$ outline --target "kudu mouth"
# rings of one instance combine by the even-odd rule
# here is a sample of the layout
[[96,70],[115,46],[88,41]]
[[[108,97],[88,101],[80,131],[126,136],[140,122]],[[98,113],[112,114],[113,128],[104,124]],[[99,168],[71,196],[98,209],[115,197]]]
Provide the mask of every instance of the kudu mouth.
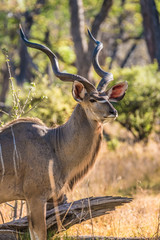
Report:
[[114,114],[110,114],[108,117],[107,115],[107,118],[111,118],[116,119],[118,117],[118,113]]
[[104,115],[104,117],[103,124],[110,123],[108,122],[112,122],[118,117],[118,113],[116,110],[115,114],[111,114],[105,117]]
[[115,120],[118,116],[118,112],[116,110],[114,114],[107,115],[109,116],[104,116],[104,120],[108,119],[112,119]]
[[107,114],[103,116],[106,121],[109,119],[111,120],[115,120],[118,116],[118,112],[117,111],[112,105],[109,101],[108,104],[109,109]]

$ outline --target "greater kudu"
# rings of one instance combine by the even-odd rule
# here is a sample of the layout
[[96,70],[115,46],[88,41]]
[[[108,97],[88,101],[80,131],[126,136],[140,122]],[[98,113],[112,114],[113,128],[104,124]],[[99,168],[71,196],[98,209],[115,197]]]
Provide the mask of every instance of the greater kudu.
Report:
[[60,72],[57,59],[53,52],[48,48],[42,45],[30,42],[26,38],[21,27],[20,29],[21,37],[27,46],[38,49],[47,54],[51,62],[54,74],[63,81],[68,81],[73,82],[73,87],[72,91],[73,97],[78,103],[68,121],[63,125],[56,128],[48,128],[38,120],[29,118],[25,118],[12,121],[0,130],[0,203],[13,200],[22,199],[26,200],[28,210],[28,214],[30,235],[32,240],[45,240],[47,236],[45,215],[46,213],[46,202],[53,197],[55,199],[60,198],[67,190],[71,190],[75,184],[85,175],[95,162],[97,154],[99,150],[102,139],[102,134],[103,124],[109,120],[117,118],[117,112],[110,102],[122,100],[128,87],[126,82],[122,82],[105,91],[107,85],[113,78],[112,74],[103,71],[100,67],[98,61],[98,55],[103,46],[100,42],[95,40],[89,31],[89,35],[96,44],[93,56],[93,65],[97,73],[102,79],[97,88],[82,76]]

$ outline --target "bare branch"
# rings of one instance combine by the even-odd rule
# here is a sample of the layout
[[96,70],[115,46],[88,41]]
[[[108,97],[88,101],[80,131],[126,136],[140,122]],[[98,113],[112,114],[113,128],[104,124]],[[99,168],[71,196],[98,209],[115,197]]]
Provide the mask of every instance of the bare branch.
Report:
[[[31,71],[30,64],[29,66],[30,62],[35,69],[36,67],[37,66],[33,64],[28,53],[27,49],[25,45],[21,43],[19,50],[20,60],[20,72],[16,77],[17,81],[20,85],[24,83],[24,82],[26,78],[29,82],[32,77],[33,76]],[[35,4],[35,6],[33,10],[32,11],[28,11],[28,10],[23,13],[22,16],[24,16],[25,21],[24,23],[25,31],[29,37],[30,31],[30,30],[34,22],[34,15],[39,15],[41,12],[42,8],[46,1],[44,0],[37,0]]]
[[136,39],[136,41],[132,44],[125,57],[120,66],[122,68],[125,66],[129,58],[133,52],[136,48],[139,40],[140,40],[142,36],[142,32]]
[[[100,28],[101,25],[104,21],[108,15],[110,9],[113,3],[113,0],[104,0],[100,10],[98,14],[96,16],[92,24],[92,26],[91,31],[95,39],[96,37],[97,39],[98,32]],[[91,59],[92,52],[94,48],[94,43],[90,40],[88,44],[88,62],[90,62],[90,57]]]
[[[84,18],[83,4],[82,0],[69,0],[71,15],[71,32],[73,39],[77,58],[77,62],[78,74],[79,74],[87,78],[88,78],[89,73],[91,65],[91,60],[92,50],[94,49],[94,45],[92,41],[90,40],[87,47],[87,43],[85,35]],[[98,14],[96,15],[94,20],[92,24],[91,31],[95,38],[96,38],[101,24],[105,20],[112,5],[113,1],[114,0],[104,0],[100,10]]]
[[159,66],[160,69],[160,43],[159,45],[160,39],[160,28],[159,15],[157,10],[156,5],[154,0],[141,0],[140,2],[141,6],[141,10],[143,18],[144,33],[147,46],[150,57],[152,62],[155,60],[153,59],[157,59]]
[[[124,12],[122,12],[120,16],[118,18],[118,25],[119,31],[116,37],[116,39],[114,43],[114,49],[111,57],[111,61],[109,65],[109,69],[113,68],[112,67],[113,62],[115,59],[117,54],[119,43],[118,45],[118,40],[121,39],[124,31],[123,28],[123,23],[122,25],[124,18]],[[126,0],[121,0],[121,8],[123,8]]]
[[87,43],[85,35],[84,13],[83,8],[83,4],[82,0],[70,0],[69,3],[71,15],[71,33],[73,38],[75,51],[77,57],[76,62],[76,63],[78,70],[78,74],[83,75],[81,76],[87,77],[84,75],[88,74],[84,71],[83,72],[84,66],[84,61],[87,49]]
[[100,26],[104,21],[108,15],[108,13],[113,3],[113,0],[104,0],[99,13],[96,16],[92,24],[92,28],[91,31],[95,38],[97,38],[98,33]]
[[143,34],[143,32],[138,36],[130,36],[122,39],[122,42],[125,43],[128,41],[133,40],[138,40],[142,38]]

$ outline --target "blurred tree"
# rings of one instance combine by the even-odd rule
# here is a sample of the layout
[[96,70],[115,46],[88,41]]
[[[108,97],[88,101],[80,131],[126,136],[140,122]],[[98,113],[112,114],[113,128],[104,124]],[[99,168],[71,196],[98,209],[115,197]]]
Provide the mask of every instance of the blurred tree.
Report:
[[153,0],[141,0],[140,2],[141,6],[141,10],[143,18],[144,33],[147,46],[151,61],[152,62],[156,59],[158,63],[160,70],[160,26],[158,10],[157,10],[155,1]]
[[102,39],[104,43],[104,48],[109,49],[109,53],[104,55],[103,57],[107,58],[109,63],[109,69],[119,66],[122,68],[130,65],[141,64],[140,58],[136,57],[136,61],[134,56],[137,56],[139,51],[137,49],[142,42],[141,40],[143,31],[140,10],[140,5],[139,1],[123,0],[115,0],[109,15],[110,24],[108,24],[109,31],[103,32]]
[[[113,44],[114,46],[111,57],[111,60],[109,65],[109,69],[113,68],[112,67],[113,62],[115,59],[117,54],[119,43],[118,39],[121,39],[123,32],[124,34],[123,22],[125,18],[125,13],[124,11],[116,18],[118,19],[119,31],[118,30],[117,35]],[[123,8],[126,1],[127,0],[121,0],[120,6],[122,7],[120,8]]]
[[[34,77],[33,72],[31,67],[37,68],[35,67],[37,66],[33,63],[25,45],[20,42],[19,45],[19,36],[17,33],[18,28],[18,24],[22,21],[24,26],[24,29],[28,36],[30,36],[30,31],[33,24],[35,16],[41,13],[42,8],[45,3],[45,0],[38,0],[32,4],[33,8],[30,8],[21,6],[17,7],[14,1],[11,5],[10,3],[2,4],[0,9],[1,19],[1,28],[3,25],[3,32],[0,41],[1,47],[9,49],[9,56],[12,68],[11,67],[12,76],[16,78],[18,85],[22,85],[27,78],[29,82]],[[7,68],[3,57],[1,57],[2,63],[2,67],[0,71],[1,81],[1,87],[0,102],[5,102],[6,94],[8,90],[9,84],[9,76]],[[18,63],[16,59],[18,55],[19,59]],[[12,58],[14,54],[14,62]],[[13,45],[10,47],[11,43]]]
[[[90,78],[89,73],[91,65],[91,58],[92,52],[94,48],[93,42],[90,38],[88,44],[85,35],[85,25],[84,14],[83,1],[81,0],[71,0],[69,1],[71,16],[71,33],[73,38],[76,56],[76,65],[78,70],[78,74],[79,74],[87,78]],[[111,7],[113,3],[113,0],[104,0],[102,4],[101,8],[97,15],[94,18],[93,23],[92,21],[91,31],[95,38],[97,38],[98,32],[100,28],[100,26],[106,18]]]
[[159,106],[160,100],[160,72],[157,71],[158,67],[157,63],[149,65],[143,67],[137,66],[130,68],[126,68],[117,70],[117,69],[113,71],[114,76],[120,80],[127,80],[129,87],[127,91],[126,96],[122,101],[117,104],[113,103],[118,111],[119,115],[117,119],[118,122],[132,133],[134,137],[135,141],[148,140],[149,135],[153,130],[156,125],[154,124],[159,122],[160,110],[157,106]]
[[[32,63],[32,60],[29,55],[27,49],[27,48],[21,40],[20,49],[19,47],[20,64],[20,68],[19,73],[16,77],[18,84],[22,85],[27,78],[30,82],[33,75],[32,76],[31,66],[34,67],[36,66]],[[44,0],[37,0],[32,10],[27,10],[26,8],[26,11],[20,13],[19,11],[18,15],[19,13],[19,22],[22,17],[24,18],[23,22],[24,28],[24,30],[28,37],[30,37],[30,31],[32,26],[34,22],[35,15],[36,15],[40,14],[43,7],[46,1]]]

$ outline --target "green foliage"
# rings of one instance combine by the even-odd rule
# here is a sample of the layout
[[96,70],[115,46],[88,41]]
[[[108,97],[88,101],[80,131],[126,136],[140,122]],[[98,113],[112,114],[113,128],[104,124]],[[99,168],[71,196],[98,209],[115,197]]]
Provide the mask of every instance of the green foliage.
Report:
[[72,99],[71,92],[71,85],[69,89],[67,89],[65,83],[62,87],[62,84],[53,84],[49,86],[47,82],[48,82],[47,79],[43,78],[43,82],[36,84],[36,95],[32,101],[32,105],[35,106],[43,97],[43,100],[39,105],[35,107],[34,111],[31,111],[29,115],[34,117],[38,117],[43,120],[46,124],[51,126],[54,124],[61,124],[65,122],[71,114],[73,105],[75,104],[74,100]]
[[14,79],[11,74],[10,64],[10,60],[6,49],[2,49],[5,57],[9,75],[10,87],[10,92],[9,90],[6,103],[8,106],[12,106],[10,114],[4,114],[0,121],[0,125],[3,126],[3,124],[11,119],[17,119],[24,116],[37,117],[43,120],[47,125],[52,126],[55,124],[63,124],[71,114],[71,112],[74,102],[71,97],[69,98],[70,90],[71,89],[67,87],[72,85],[68,84],[68,86],[63,83],[55,82],[49,84],[49,80],[46,76],[42,77],[39,73],[36,78],[34,83],[25,83],[21,89],[16,84]]
[[[23,112],[18,112],[18,117],[36,117],[41,119],[46,124],[49,126],[52,126],[56,124],[63,124],[70,116],[75,103],[71,95],[71,85],[57,82],[48,85],[48,81],[47,77],[41,77],[42,80],[37,79],[34,84],[25,83],[21,89],[15,85],[15,91],[19,93],[18,97],[21,105],[21,111],[23,108]],[[8,94],[7,101],[7,105],[12,105],[11,89]],[[9,116],[4,116],[1,120],[5,122],[9,120]]]
[[145,190],[155,193],[159,193],[160,185],[160,170],[158,167],[156,170],[151,173],[145,173],[143,177],[140,181],[136,182],[135,182],[130,186],[127,188],[123,189],[119,189],[118,192],[123,196],[131,196],[135,195],[140,189],[140,191]]
[[7,67],[9,75],[10,87],[12,99],[12,109],[10,114],[11,118],[16,119],[17,119],[23,115],[21,114],[24,114],[26,106],[27,106],[29,101],[30,101],[30,95],[32,88],[30,90],[24,104],[23,105],[22,107],[21,102],[19,96],[19,90],[16,91],[14,85],[14,79],[11,74],[10,60],[8,54],[7,50],[6,49],[2,49],[3,53],[5,56]]
[[28,231],[26,232],[25,232],[22,234],[18,234],[18,239],[23,240],[30,240],[30,236]]
[[159,13],[160,11],[160,1],[159,0],[155,0],[156,6]]
[[110,139],[112,140],[107,141],[107,145],[108,149],[112,151],[116,150],[119,145],[119,143],[118,139],[114,137],[115,138]]
[[[142,31],[142,19],[140,5],[139,0],[134,1],[130,0],[125,1],[125,4],[123,5],[121,0],[115,0],[110,12],[109,13],[109,20],[113,25],[112,29],[110,30],[114,32],[112,33],[119,33],[120,29],[119,21],[121,17],[123,20],[123,30],[125,33],[125,37],[128,36],[133,37],[139,35]],[[122,33],[121,35],[120,39],[122,37]]]
[[121,102],[115,105],[119,113],[118,121],[129,130],[131,131],[137,141],[138,140],[147,139],[153,128],[156,121],[160,116],[160,111],[159,107],[160,101],[160,72],[157,71],[157,63],[143,67],[136,67],[121,69],[117,69],[113,71],[114,77],[119,80],[127,81],[129,86],[125,98]]

